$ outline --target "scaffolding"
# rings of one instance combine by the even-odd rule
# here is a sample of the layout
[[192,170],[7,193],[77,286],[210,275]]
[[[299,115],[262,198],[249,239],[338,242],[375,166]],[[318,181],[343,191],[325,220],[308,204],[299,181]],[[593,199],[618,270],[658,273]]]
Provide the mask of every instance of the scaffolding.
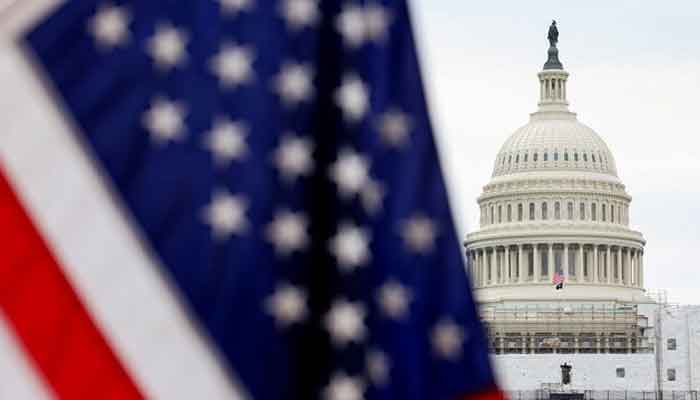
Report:
[[509,306],[497,306],[482,308],[481,317],[488,330],[490,349],[495,354],[522,353],[633,353],[653,351],[653,344],[645,334],[648,324],[647,317],[638,314],[636,305],[623,304],[589,305],[582,304],[574,306],[549,305]]

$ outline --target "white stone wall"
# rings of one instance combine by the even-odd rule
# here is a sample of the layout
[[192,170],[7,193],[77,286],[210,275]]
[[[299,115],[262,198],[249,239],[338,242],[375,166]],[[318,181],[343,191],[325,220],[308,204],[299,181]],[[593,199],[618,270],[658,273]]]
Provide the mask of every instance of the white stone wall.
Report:
[[[651,391],[656,390],[656,378],[655,355],[651,353],[639,354],[525,354],[493,355],[492,359],[500,385],[503,390],[530,390],[541,389],[543,383],[561,383],[561,370],[560,365],[566,362],[572,366],[572,381],[571,388],[577,390],[620,390]],[[625,368],[625,378],[618,378],[616,374],[616,368]]]
[[[683,307],[660,307],[661,319],[661,343],[660,347],[661,357],[660,369],[662,390],[700,390],[700,374],[698,370],[700,366],[700,307],[687,306]],[[668,381],[668,369],[676,369],[676,381]],[[672,338],[676,339],[676,350],[668,350],[668,341]]]
[[700,310],[697,310],[689,314],[690,339],[689,344],[691,373],[690,374],[691,390],[700,390],[700,314]]

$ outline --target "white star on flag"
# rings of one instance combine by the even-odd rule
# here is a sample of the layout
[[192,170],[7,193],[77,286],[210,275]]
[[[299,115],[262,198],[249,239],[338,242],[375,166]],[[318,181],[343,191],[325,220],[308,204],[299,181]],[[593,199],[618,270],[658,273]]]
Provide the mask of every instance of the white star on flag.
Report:
[[275,89],[280,96],[284,104],[288,106],[293,106],[301,102],[309,101],[314,93],[314,89],[312,81],[312,70],[310,66],[306,64],[284,63],[279,73],[274,79],[274,85]]
[[143,116],[143,125],[150,133],[152,140],[158,144],[163,144],[169,141],[183,139],[185,127],[184,120],[186,109],[180,102],[174,102],[161,97],[156,97],[151,103],[150,107]]
[[333,375],[328,386],[324,390],[324,400],[364,400],[364,395],[365,385],[361,379],[348,376],[345,372],[340,372]]
[[365,17],[363,9],[361,6],[353,4],[347,4],[343,6],[341,13],[338,16],[336,22],[336,28],[341,34],[346,44],[351,47],[358,47],[364,43],[366,33],[365,30]]
[[381,387],[387,385],[389,382],[389,360],[386,354],[379,350],[373,349],[368,351],[365,362],[368,376],[371,382],[376,386]]
[[330,250],[336,258],[339,268],[344,272],[351,272],[357,268],[365,265],[369,262],[371,257],[369,247],[370,235],[366,230],[358,227],[350,223],[341,224],[337,233],[330,241]]
[[407,315],[410,301],[412,300],[412,294],[410,290],[394,279],[390,279],[379,288],[376,295],[377,301],[383,314],[394,320],[403,320]]
[[296,213],[286,210],[282,210],[277,212],[272,222],[267,226],[266,233],[267,238],[274,245],[276,253],[283,256],[286,256],[295,251],[302,250],[308,246],[309,240],[307,233],[308,221],[307,217],[301,212]]
[[401,111],[397,108],[392,108],[379,116],[376,126],[384,143],[392,147],[399,148],[406,144],[407,139],[412,126],[412,123],[409,116]]
[[167,23],[157,25],[154,35],[147,41],[147,50],[149,54],[153,59],[156,66],[161,69],[167,70],[180,65],[187,59],[186,46],[189,36],[183,31],[178,29]]
[[224,189],[219,189],[213,196],[211,202],[204,210],[203,217],[206,223],[211,226],[215,238],[220,239],[226,239],[232,234],[240,234],[246,231],[249,225],[246,217],[245,212],[248,207],[248,201],[244,196],[236,195],[232,195]]
[[373,215],[382,210],[382,204],[385,193],[385,190],[382,184],[372,179],[368,179],[361,191],[360,196],[362,205],[368,214]]
[[384,7],[376,3],[371,3],[363,7],[363,6],[353,4],[345,5],[336,20],[336,28],[343,38],[345,44],[351,48],[358,48],[368,41],[380,42],[386,39],[388,26],[390,22],[390,14]]
[[210,61],[210,67],[212,71],[218,78],[222,86],[226,88],[230,87],[234,88],[245,83],[249,83],[253,79],[254,73],[252,67],[254,52],[251,48],[244,46],[240,46],[232,42],[223,45],[220,50]]
[[359,122],[365,115],[369,106],[369,95],[367,85],[362,81],[358,75],[354,74],[349,74],[343,77],[341,85],[335,92],[335,101],[342,111],[345,119],[351,122]]
[[98,47],[108,50],[127,43],[130,37],[128,26],[131,20],[130,12],[124,7],[116,6],[108,2],[106,5],[99,6],[96,14],[89,20],[87,29],[94,39]]
[[325,317],[325,326],[330,335],[333,342],[336,346],[343,347],[352,342],[358,343],[364,340],[367,333],[364,321],[366,314],[365,308],[359,303],[352,303],[342,299],[334,302]]
[[212,130],[208,132],[205,138],[204,146],[211,151],[217,164],[222,165],[226,165],[233,160],[240,160],[248,153],[248,148],[244,138],[247,136],[248,129],[244,123],[239,121],[233,122],[225,117],[219,117],[214,123]]
[[387,36],[387,30],[392,18],[391,17],[391,13],[384,7],[377,3],[370,3],[365,6],[365,23],[366,35],[368,39],[377,42],[385,40]]
[[301,289],[287,283],[283,283],[277,286],[273,294],[266,299],[265,304],[266,309],[275,319],[278,326],[286,327],[294,323],[301,322],[306,318],[308,314],[306,293]]
[[414,253],[423,254],[428,253],[434,249],[435,239],[437,227],[431,219],[421,214],[416,214],[401,224],[401,235],[408,250]]
[[465,336],[461,327],[453,322],[451,319],[443,319],[434,326],[431,337],[434,351],[440,357],[447,360],[458,360],[462,355],[462,347]]
[[222,13],[226,15],[237,16],[241,12],[246,11],[250,11],[254,6],[253,0],[217,0],[219,1]]
[[369,163],[367,159],[349,148],[343,148],[340,152],[337,160],[330,167],[330,177],[336,183],[340,195],[346,198],[359,194],[369,180]]
[[307,176],[312,172],[314,164],[312,156],[313,146],[311,141],[305,138],[298,137],[291,133],[286,133],[281,137],[279,145],[273,155],[273,162],[278,169],[282,178],[287,182],[293,183],[299,176]]
[[297,31],[307,27],[315,26],[319,20],[320,14],[318,8],[318,0],[283,0],[280,11],[282,16],[285,20],[288,28],[293,31]]

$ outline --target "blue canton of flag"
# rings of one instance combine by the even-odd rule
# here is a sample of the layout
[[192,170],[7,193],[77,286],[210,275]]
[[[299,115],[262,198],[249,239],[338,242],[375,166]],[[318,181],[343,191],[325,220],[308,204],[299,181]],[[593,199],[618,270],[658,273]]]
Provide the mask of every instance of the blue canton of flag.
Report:
[[406,3],[399,0],[365,2],[302,0],[101,1],[75,0],[64,3],[26,36],[26,41],[80,132],[82,140],[110,181],[118,202],[122,203],[186,303],[191,315],[248,393],[257,399],[455,399],[495,389],[484,337],[466,277],[430,125]]

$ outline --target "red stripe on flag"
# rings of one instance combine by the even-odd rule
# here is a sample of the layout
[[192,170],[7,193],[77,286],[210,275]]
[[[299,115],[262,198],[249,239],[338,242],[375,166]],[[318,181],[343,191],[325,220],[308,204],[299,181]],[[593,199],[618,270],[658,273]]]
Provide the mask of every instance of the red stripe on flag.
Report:
[[481,391],[469,394],[462,397],[458,400],[504,400],[506,399],[502,391],[494,387]]
[[31,359],[58,397],[66,399],[140,399],[144,397],[123,367],[90,317],[51,253],[17,198],[2,171],[0,169],[0,225],[5,233],[0,241],[0,306]]

